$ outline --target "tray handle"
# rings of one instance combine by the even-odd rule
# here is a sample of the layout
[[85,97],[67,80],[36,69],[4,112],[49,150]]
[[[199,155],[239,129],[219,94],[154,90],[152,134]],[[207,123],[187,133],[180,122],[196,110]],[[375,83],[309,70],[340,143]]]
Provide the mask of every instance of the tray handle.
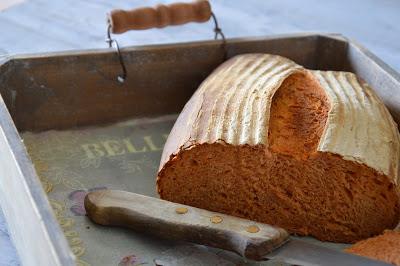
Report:
[[112,33],[117,34],[123,33],[130,30],[141,30],[153,28],[161,28],[172,25],[180,25],[192,22],[205,22],[209,20],[212,13],[210,3],[205,0],[201,0],[199,1],[195,1],[191,3],[175,3],[168,5],[164,5],[160,4],[155,7],[144,7],[131,10],[122,10],[120,9],[112,10],[108,16],[108,22],[111,26]]
[[119,62],[120,62],[122,73],[116,77],[119,83],[124,83],[127,77],[127,70],[117,41],[111,37],[111,33],[116,34],[120,34],[130,30],[141,30],[153,28],[162,28],[171,25],[180,25],[192,22],[205,22],[212,18],[214,22],[215,40],[219,35],[222,40],[222,46],[225,51],[224,59],[226,56],[225,44],[226,42],[225,37],[211,8],[210,3],[206,0],[197,0],[191,3],[176,3],[168,5],[158,5],[154,8],[150,7],[144,7],[131,10],[123,10],[119,9],[113,10],[108,14],[108,24],[106,41],[109,45],[110,48],[114,46],[117,52]]

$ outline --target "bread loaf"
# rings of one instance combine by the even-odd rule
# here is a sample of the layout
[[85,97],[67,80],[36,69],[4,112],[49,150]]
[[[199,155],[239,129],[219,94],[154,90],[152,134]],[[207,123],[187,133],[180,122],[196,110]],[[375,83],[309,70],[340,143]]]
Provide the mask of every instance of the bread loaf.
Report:
[[157,179],[158,194],[164,199],[279,226],[299,235],[311,235],[321,240],[340,242],[352,242],[381,233],[386,228],[394,228],[399,220],[398,168],[399,158],[399,133],[396,125],[385,106],[367,84],[349,72],[310,71],[283,57],[265,54],[247,54],[234,57],[220,66],[204,81],[185,106],[174,126],[164,147]]
[[387,230],[381,235],[358,242],[346,250],[347,252],[367,257],[374,259],[383,261],[395,265],[400,266],[400,231],[395,231]]

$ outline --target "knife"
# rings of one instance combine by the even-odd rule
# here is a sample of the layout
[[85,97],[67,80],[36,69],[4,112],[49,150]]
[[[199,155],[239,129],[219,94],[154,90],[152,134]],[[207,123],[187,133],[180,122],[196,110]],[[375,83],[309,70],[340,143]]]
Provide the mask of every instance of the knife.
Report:
[[258,261],[271,259],[297,265],[320,265],[335,266],[342,265],[353,266],[357,265],[370,266],[378,266],[391,265],[386,263],[316,245],[291,237],[287,231],[281,228],[236,217],[142,195],[118,190],[102,190],[88,193],[84,202],[88,217],[95,223],[102,225],[127,227],[140,232],[166,239],[185,241],[231,251],[249,259]]

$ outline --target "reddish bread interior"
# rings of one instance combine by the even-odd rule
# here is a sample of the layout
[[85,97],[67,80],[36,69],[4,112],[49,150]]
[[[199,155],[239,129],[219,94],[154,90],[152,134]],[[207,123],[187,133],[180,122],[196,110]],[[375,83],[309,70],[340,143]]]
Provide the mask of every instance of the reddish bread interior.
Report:
[[379,260],[395,265],[400,266],[400,231],[395,231],[387,230],[381,235],[358,242],[346,250],[347,252],[367,257],[374,259]]
[[351,73],[310,71],[283,57],[261,54],[249,54],[235,57],[222,65],[205,80],[184,108],[168,138],[163,154],[157,179],[158,192],[163,199],[246,218],[282,227],[298,235],[310,235],[322,240],[338,242],[352,242],[381,233],[384,229],[396,227],[399,219],[399,197],[397,184],[399,153],[399,135],[396,124],[383,104],[368,86],[360,81]]

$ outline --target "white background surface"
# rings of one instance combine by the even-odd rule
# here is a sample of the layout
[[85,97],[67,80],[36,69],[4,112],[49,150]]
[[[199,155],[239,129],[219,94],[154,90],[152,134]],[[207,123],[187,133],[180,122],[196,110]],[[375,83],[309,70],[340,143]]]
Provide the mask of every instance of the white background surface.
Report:
[[[331,32],[339,33],[354,39],[365,46],[396,70],[400,72],[400,0],[339,0],[331,1],[305,0],[301,1],[297,0],[211,0],[212,6],[226,37],[243,37],[308,31]],[[69,0],[65,1],[57,0],[28,0],[21,4],[0,12],[0,57],[9,54],[34,53],[52,51],[99,48],[107,47],[104,40],[106,26],[105,21],[105,14],[113,8],[132,8],[144,5],[153,5],[157,3],[169,3],[173,1],[151,0],[146,1],[134,0]],[[172,27],[161,30],[152,30],[128,33],[117,37],[121,46],[140,44],[146,44],[179,42],[209,39],[213,37],[212,23],[205,24],[191,24],[179,27]],[[8,235],[3,215],[0,210],[0,266],[13,266],[18,265],[18,259]]]

